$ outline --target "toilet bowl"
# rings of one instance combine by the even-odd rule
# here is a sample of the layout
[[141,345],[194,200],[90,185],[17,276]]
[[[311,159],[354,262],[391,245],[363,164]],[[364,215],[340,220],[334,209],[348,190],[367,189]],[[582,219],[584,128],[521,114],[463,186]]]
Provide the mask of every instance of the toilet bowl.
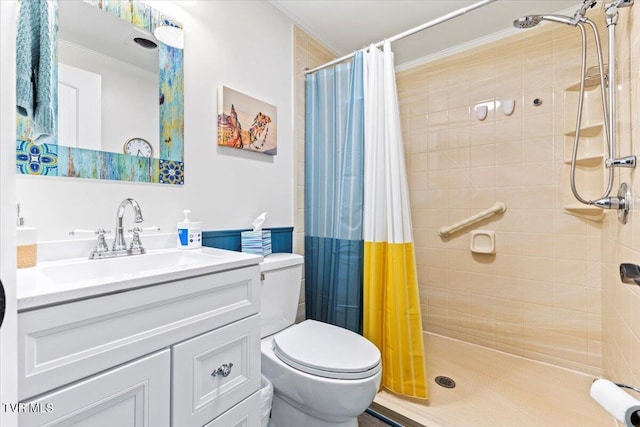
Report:
[[372,402],[378,390],[381,379],[380,352],[373,344],[363,337],[346,329],[313,320],[307,320],[294,325],[302,266],[302,256],[290,254],[274,254],[267,257],[261,265],[263,279],[261,300],[263,317],[261,351],[262,372],[274,385],[274,393],[270,427],[352,427],[358,425],[357,418]]

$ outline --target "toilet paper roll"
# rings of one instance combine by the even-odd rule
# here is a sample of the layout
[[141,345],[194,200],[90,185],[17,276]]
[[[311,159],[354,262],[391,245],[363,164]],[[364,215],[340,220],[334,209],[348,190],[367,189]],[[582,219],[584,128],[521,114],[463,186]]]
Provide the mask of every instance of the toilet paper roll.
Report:
[[617,419],[622,422],[628,427],[640,426],[640,418],[637,413],[640,409],[640,401],[631,396],[613,382],[605,379],[598,379],[592,383],[590,394],[593,399],[600,404],[603,408]]

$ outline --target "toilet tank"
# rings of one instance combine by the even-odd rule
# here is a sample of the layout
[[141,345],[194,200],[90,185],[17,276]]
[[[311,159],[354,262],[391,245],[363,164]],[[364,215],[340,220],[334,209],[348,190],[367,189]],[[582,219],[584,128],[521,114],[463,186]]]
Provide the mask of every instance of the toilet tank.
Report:
[[303,257],[297,254],[283,253],[275,253],[265,257],[264,261],[260,264],[261,272],[261,338],[271,335],[295,323],[300,294],[303,263]]

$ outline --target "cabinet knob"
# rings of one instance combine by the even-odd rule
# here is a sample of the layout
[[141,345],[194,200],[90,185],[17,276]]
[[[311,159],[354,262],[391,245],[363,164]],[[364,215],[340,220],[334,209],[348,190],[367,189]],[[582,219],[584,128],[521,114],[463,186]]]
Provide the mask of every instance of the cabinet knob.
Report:
[[213,377],[217,377],[215,376],[220,375],[223,377],[227,377],[230,375],[232,367],[233,367],[233,363],[230,362],[222,365],[211,373],[212,378]]

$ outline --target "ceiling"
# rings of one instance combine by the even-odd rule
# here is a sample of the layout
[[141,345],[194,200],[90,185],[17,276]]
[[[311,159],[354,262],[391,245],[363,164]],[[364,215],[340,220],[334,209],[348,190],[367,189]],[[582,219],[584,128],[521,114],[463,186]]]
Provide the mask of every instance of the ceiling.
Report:
[[[452,12],[476,3],[476,1],[450,0],[271,0],[272,4],[289,16],[297,25],[322,42],[339,56],[345,55],[370,44],[395,35]],[[472,42],[478,42],[488,38],[515,33],[512,23],[518,17],[530,14],[549,14],[563,11],[572,14],[583,2],[579,0],[497,0],[465,14],[395,42],[393,46],[397,67],[422,61],[439,52]]]

